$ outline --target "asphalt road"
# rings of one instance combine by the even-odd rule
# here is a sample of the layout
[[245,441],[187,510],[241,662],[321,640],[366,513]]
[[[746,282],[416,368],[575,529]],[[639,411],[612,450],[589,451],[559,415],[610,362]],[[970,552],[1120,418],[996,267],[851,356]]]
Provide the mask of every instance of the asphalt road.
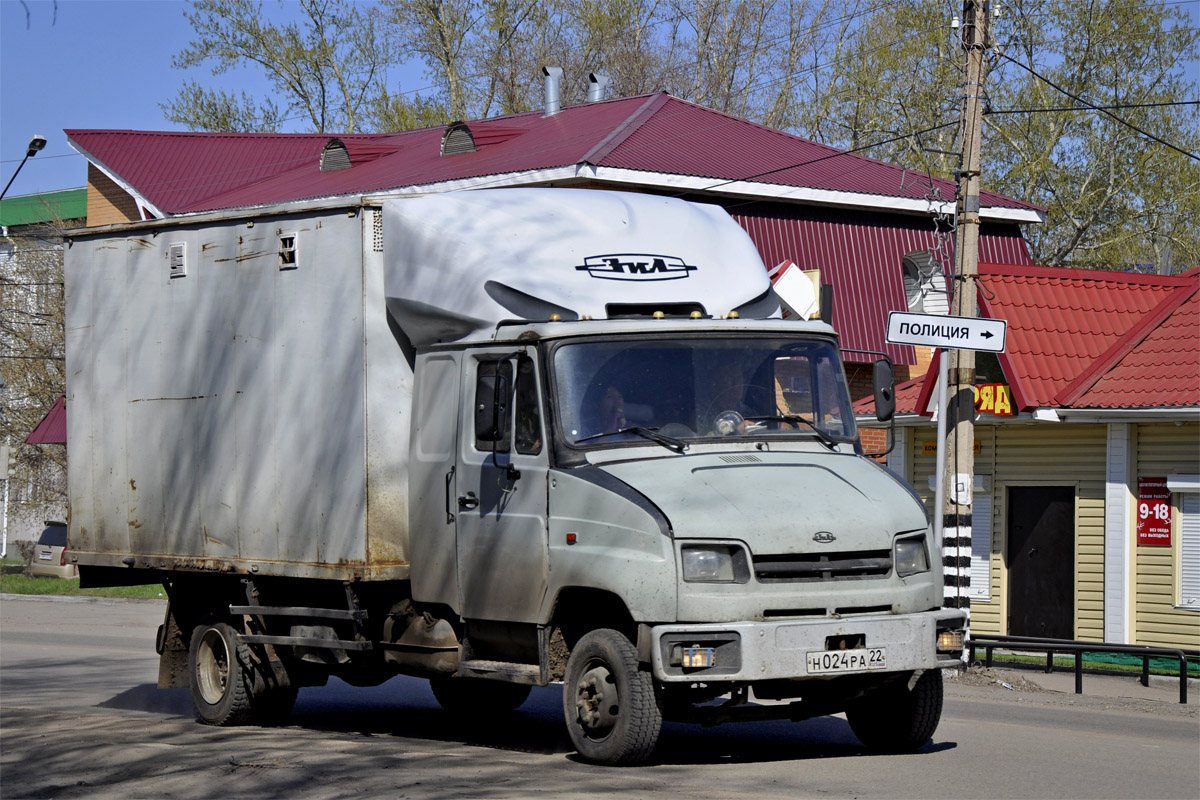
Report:
[[941,798],[1200,798],[1200,708],[1173,703],[1169,687],[1159,699],[1130,699],[1023,689],[1019,676],[1012,691],[988,679],[948,683],[944,717],[931,745],[913,756],[866,756],[842,718],[830,717],[798,723],[747,723],[707,729],[668,724],[653,764],[633,769],[605,769],[576,761],[561,721],[561,689],[556,685],[537,690],[516,714],[477,719],[457,718],[439,709],[423,680],[397,678],[381,687],[360,690],[335,681],[323,689],[304,689],[289,726],[276,729],[215,729],[194,723],[186,690],[157,691],[153,638],[164,608],[156,602],[54,601],[5,598],[0,603],[0,797],[9,798],[342,798],[515,798],[542,792],[558,797],[596,796],[717,798],[886,797]]

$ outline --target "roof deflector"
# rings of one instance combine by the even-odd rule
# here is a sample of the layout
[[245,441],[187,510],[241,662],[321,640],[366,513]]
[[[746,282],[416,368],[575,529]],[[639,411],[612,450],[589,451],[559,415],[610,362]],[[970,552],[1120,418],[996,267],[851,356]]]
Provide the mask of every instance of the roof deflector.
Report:
[[320,161],[320,172],[349,169],[352,165],[346,146],[340,139],[335,137],[330,139],[323,148]]
[[472,131],[466,123],[460,120],[448,124],[442,138],[440,155],[444,156],[475,152],[477,149]]

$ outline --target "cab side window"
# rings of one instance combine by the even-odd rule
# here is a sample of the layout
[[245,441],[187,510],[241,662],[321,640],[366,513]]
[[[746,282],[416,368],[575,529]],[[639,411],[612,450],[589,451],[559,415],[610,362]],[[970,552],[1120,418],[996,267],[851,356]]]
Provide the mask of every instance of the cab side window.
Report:
[[517,363],[517,374],[515,390],[515,432],[516,452],[520,454],[538,454],[542,447],[542,427],[539,408],[536,375],[531,358],[521,357]]

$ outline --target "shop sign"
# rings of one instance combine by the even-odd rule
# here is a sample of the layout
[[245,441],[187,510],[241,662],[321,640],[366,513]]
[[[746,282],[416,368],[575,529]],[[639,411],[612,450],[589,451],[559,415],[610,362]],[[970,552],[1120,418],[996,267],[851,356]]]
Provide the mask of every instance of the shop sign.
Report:
[[1170,493],[1166,477],[1138,477],[1137,527],[1137,545],[1142,546],[1171,546],[1171,520]]
[[1010,386],[1006,384],[993,383],[974,386],[974,398],[976,411],[982,413],[990,413],[997,416],[1010,416],[1014,415],[1012,394]]
[[[922,455],[935,455],[937,452],[937,441],[922,441]],[[974,441],[973,451],[975,455],[980,455],[982,451],[981,442],[979,439]]]

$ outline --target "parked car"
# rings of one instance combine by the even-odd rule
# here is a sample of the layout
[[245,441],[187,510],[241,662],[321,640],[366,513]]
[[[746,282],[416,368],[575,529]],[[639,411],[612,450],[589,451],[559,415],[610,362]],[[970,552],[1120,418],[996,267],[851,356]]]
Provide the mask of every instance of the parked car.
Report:
[[35,576],[71,578],[78,576],[78,567],[74,564],[68,563],[67,550],[67,526],[64,522],[47,521],[36,545],[30,562],[30,575]]

